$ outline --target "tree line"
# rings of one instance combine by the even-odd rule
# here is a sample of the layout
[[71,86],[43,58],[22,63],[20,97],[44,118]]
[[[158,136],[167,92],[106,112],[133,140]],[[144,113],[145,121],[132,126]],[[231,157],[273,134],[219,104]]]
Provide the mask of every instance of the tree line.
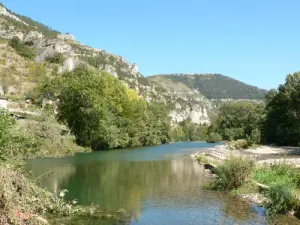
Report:
[[288,75],[284,84],[280,85],[277,90],[273,89],[266,94],[266,98],[264,102],[231,102],[224,104],[220,107],[219,111],[210,128],[210,131],[220,134],[223,140],[231,141],[241,139],[243,139],[247,141],[246,145],[259,144],[274,144],[282,146],[300,146],[300,72]]
[[271,90],[266,96],[266,100],[258,102],[248,101],[234,101],[222,104],[211,125],[197,125],[188,120],[182,122],[178,124],[171,124],[168,106],[163,104],[147,102],[134,91],[126,86],[123,82],[107,73],[95,69],[79,68],[74,71],[46,80],[39,88],[39,97],[50,99],[59,99],[58,110],[58,120],[66,124],[75,136],[78,144],[89,147],[95,150],[144,146],[168,143],[172,141],[192,141],[205,140],[211,142],[244,140],[243,147],[247,147],[256,144],[271,144],[299,146],[300,132],[299,126],[300,120],[300,73],[287,76],[286,83],[279,86],[278,90]]

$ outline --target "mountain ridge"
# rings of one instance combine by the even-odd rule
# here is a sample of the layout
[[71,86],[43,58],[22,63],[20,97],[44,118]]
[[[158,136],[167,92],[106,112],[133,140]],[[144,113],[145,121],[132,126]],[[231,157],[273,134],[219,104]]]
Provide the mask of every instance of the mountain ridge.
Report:
[[[231,77],[216,73],[205,74],[197,73],[192,74],[184,73],[180,73],[176,74],[162,74],[152,75],[147,78],[154,81],[157,76],[163,77],[177,81],[181,82],[192,88],[196,89],[206,96],[207,98],[212,99],[263,99],[267,91],[263,89],[257,87],[240,81]],[[212,88],[212,86],[216,86],[218,85],[222,86],[222,92],[220,92],[221,88],[215,92]],[[228,85],[235,86],[232,88]]]

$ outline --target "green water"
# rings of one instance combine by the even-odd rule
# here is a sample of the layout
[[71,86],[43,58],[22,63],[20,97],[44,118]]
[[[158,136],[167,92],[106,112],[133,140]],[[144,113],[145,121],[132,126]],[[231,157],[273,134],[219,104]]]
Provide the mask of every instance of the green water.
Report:
[[[254,206],[238,198],[231,197],[223,193],[205,191],[200,189],[210,178],[206,174],[203,167],[191,159],[189,155],[198,149],[215,146],[211,144],[196,142],[189,143],[180,143],[150,147],[137,149],[121,150],[83,154],[74,157],[59,159],[48,159],[34,160],[28,163],[28,168],[32,173],[33,178],[37,178],[46,173],[44,180],[39,178],[41,186],[53,192],[65,189],[69,191],[65,198],[69,200],[77,199],[79,204],[85,205],[96,204],[105,209],[114,211],[123,208],[131,214],[131,225],[175,225],[222,224],[268,224],[262,209]],[[95,224],[92,222],[84,224]]]

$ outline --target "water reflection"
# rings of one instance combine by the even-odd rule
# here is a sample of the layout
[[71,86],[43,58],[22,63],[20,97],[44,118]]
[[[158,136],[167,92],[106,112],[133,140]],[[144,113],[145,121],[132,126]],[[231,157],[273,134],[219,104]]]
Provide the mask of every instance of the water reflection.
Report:
[[198,164],[189,159],[184,159],[152,161],[90,161],[86,164],[80,157],[74,158],[70,166],[67,162],[56,165],[49,163],[31,164],[34,178],[51,170],[51,175],[45,179],[41,179],[41,185],[47,188],[51,191],[56,191],[59,189],[69,189],[67,197],[70,200],[77,199],[80,204],[86,205],[95,204],[99,205],[103,208],[114,211],[123,208],[132,215],[132,224],[226,224],[231,224],[236,221],[239,224],[265,224],[264,217],[257,214],[251,205],[245,202],[221,193],[204,191],[200,189],[210,178],[205,175],[204,169]]

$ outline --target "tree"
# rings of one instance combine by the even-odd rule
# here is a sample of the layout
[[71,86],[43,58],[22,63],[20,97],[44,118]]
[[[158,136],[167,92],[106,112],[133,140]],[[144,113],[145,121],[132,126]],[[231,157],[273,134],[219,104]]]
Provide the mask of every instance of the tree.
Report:
[[39,92],[51,99],[59,98],[59,120],[67,124],[76,137],[78,143],[84,146],[89,146],[96,150],[101,149],[107,149],[167,143],[170,139],[170,131],[168,111],[164,105],[147,103],[133,90],[128,88],[119,80],[107,73],[95,70],[81,69],[76,69],[75,71],[66,73],[61,76],[42,84]]
[[264,104],[251,102],[239,102],[231,102],[223,104],[220,108],[214,125],[214,131],[218,133],[222,136],[224,140],[228,140],[247,139],[251,137],[253,141],[257,142],[261,138],[257,137],[259,129],[260,130],[265,117]]
[[274,143],[280,145],[288,145],[299,146],[300,142],[300,80],[300,71],[291,75],[287,75],[285,84],[279,86],[278,90],[271,90],[267,95],[267,114],[263,129],[263,138],[266,143]]

